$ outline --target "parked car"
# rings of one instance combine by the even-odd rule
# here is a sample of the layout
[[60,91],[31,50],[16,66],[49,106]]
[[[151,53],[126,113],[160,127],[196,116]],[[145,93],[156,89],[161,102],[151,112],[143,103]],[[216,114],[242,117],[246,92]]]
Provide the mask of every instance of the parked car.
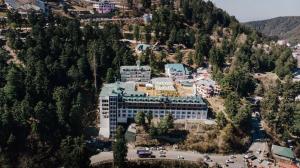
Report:
[[259,154],[263,151],[260,149],[259,149],[257,150],[257,154]]
[[211,162],[213,161],[209,158],[205,158],[204,161],[207,162]]
[[249,153],[244,156],[245,159],[249,159],[253,157],[255,155],[253,153]]
[[157,150],[156,147],[152,147],[149,149],[153,151]]
[[248,159],[254,160],[257,159],[257,158],[254,154],[253,156]]
[[166,154],[160,154],[160,157],[166,157]]
[[156,149],[161,150],[165,150],[165,148],[163,147],[159,147]]
[[159,153],[162,154],[166,154],[166,151],[161,150]]
[[235,162],[231,159],[229,159],[225,161],[227,162],[225,163],[233,163]]

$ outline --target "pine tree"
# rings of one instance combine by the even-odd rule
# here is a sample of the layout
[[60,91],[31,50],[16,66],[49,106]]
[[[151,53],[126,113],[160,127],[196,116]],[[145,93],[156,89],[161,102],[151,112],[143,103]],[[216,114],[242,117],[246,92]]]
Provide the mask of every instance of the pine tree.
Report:
[[133,32],[135,40],[139,41],[140,39],[140,29],[138,25],[135,25],[134,28],[134,34]]
[[138,125],[145,125],[145,113],[143,112],[138,112],[135,117],[135,123]]
[[110,67],[107,71],[106,78],[106,82],[109,83],[113,83],[115,81],[114,70],[111,68]]
[[118,168],[125,168],[126,164],[126,159],[128,150],[127,148],[126,141],[124,135],[124,130],[122,126],[118,126],[117,131],[116,129],[115,141],[113,145],[113,152],[114,162],[114,166]]
[[192,52],[189,52],[188,57],[187,63],[190,67],[191,66],[194,64],[193,56]]

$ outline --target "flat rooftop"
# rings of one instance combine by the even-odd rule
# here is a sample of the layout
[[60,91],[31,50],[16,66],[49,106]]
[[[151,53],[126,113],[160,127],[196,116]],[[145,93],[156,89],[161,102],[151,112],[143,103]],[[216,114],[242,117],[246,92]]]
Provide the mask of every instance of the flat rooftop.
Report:
[[171,72],[181,72],[187,74],[189,74],[189,72],[186,67],[185,68],[183,64],[166,64],[165,67],[166,69],[170,69]]
[[122,94],[124,100],[129,101],[147,102],[148,101],[160,101],[158,102],[164,101],[180,103],[204,103],[201,97],[197,96],[191,96],[192,94],[192,88],[188,87],[181,86],[180,84],[174,84],[174,86],[173,86],[175,90],[171,89],[179,94],[177,94],[177,96],[161,96],[156,94],[155,86],[149,89],[150,88],[147,88],[145,83],[125,82],[115,82],[117,83],[105,84],[104,84],[100,93],[100,96],[104,97],[107,96],[116,96],[120,94]]
[[290,148],[274,145],[273,144],[271,149],[273,153],[273,154],[286,158],[290,159],[294,159],[295,157],[293,152]]
[[151,67],[149,66],[140,66],[135,65],[131,66],[122,66],[120,67],[120,71],[124,71],[137,70],[146,70],[150,71],[151,69]]
[[100,93],[100,96],[117,96],[118,94],[131,95],[145,95],[145,93],[136,91],[135,89],[136,83],[134,82],[115,82],[117,83],[104,84]]

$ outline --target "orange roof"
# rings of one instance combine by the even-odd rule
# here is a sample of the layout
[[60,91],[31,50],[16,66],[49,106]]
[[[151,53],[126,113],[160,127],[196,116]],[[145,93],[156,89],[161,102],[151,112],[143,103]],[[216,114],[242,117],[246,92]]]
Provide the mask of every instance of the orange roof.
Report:
[[291,163],[291,164],[280,162],[279,163],[279,168],[298,168],[296,165]]

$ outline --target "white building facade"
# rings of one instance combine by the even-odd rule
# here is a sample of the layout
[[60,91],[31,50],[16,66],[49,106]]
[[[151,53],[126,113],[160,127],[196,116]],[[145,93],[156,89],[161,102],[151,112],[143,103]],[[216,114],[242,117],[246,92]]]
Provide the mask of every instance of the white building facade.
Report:
[[219,85],[214,81],[209,79],[203,79],[196,81],[193,85],[193,91],[194,95],[200,96],[204,98],[208,98],[214,96],[219,96],[221,91],[221,89]]
[[184,64],[166,64],[165,67],[165,75],[175,80],[179,80],[188,79],[190,74],[189,75],[189,71],[182,65]]
[[100,95],[100,130],[99,135],[105,138],[113,138],[115,134],[116,128],[119,123],[126,123],[130,119],[134,119],[137,112],[143,112],[147,114],[152,114],[154,118],[164,118],[168,113],[172,115],[174,119],[179,119],[194,120],[196,119],[203,120],[207,119],[207,115],[208,109],[206,104],[201,97],[197,96],[189,97],[175,97],[153,96],[148,96],[144,93],[134,91],[135,83],[116,83],[112,84],[105,84]]
[[151,67],[149,66],[140,66],[139,62],[136,66],[121,66],[120,69],[121,81],[124,82],[130,81],[141,82],[146,82],[150,81],[151,77]]
[[102,1],[93,4],[93,8],[99,13],[104,14],[109,13],[115,10],[115,4],[112,2],[108,0],[100,0]]

